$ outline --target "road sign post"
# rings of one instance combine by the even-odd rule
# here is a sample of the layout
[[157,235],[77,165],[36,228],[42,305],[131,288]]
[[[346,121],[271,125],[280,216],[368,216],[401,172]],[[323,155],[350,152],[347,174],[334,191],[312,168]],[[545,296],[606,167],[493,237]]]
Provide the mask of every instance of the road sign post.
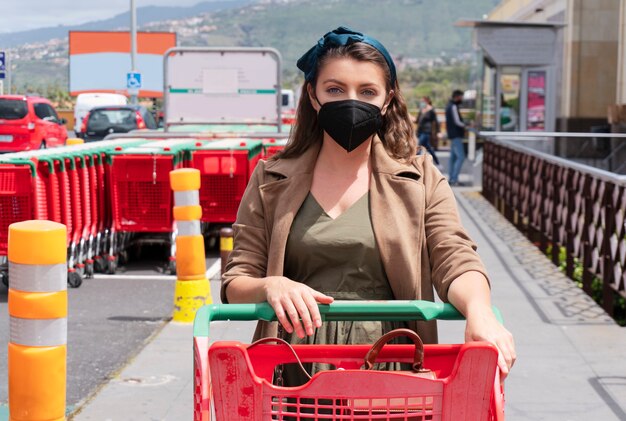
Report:
[[10,68],[9,55],[4,51],[0,51],[0,94],[4,95],[4,82],[6,79],[7,93],[10,94],[11,92],[11,79]]
[[141,73],[137,72],[128,72],[127,75],[127,91],[129,95],[134,96],[138,96],[139,90],[142,86],[142,82]]
[[4,80],[6,77],[6,54],[4,51],[0,51],[0,95],[4,95]]

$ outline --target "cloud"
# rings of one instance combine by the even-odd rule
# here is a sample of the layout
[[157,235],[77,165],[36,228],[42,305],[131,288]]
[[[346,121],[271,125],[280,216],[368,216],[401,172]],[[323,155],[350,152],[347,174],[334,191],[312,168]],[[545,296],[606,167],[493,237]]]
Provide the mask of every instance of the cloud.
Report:
[[[130,0],[108,0],[104,1],[88,0],[84,1],[68,0],[6,0],[2,6],[2,25],[0,32],[13,32],[62,25],[73,25],[85,23],[91,21],[106,19],[130,10]],[[152,5],[159,6],[191,6],[204,0],[136,0],[136,7]]]

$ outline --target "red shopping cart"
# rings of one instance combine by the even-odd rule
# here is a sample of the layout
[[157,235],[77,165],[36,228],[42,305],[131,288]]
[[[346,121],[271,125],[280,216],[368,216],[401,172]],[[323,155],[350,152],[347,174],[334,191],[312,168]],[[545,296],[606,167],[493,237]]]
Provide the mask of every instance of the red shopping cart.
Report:
[[233,223],[242,197],[253,170],[261,157],[262,149],[262,141],[246,138],[231,138],[205,142],[191,151],[191,166],[199,170],[201,174],[201,185],[199,194],[200,204],[202,208],[202,222],[217,224],[224,223]]
[[[425,345],[423,365],[437,374],[433,380],[401,372],[360,370],[371,345],[295,345],[291,348],[284,345],[259,344],[253,347],[239,342],[215,342],[209,349],[209,323],[216,320],[275,320],[274,312],[267,303],[258,304],[212,305],[203,307],[197,312],[194,327],[194,421],[211,420],[213,411],[216,420],[405,420],[420,421],[433,420],[500,421],[504,419],[504,397],[497,368],[497,349],[491,344],[478,342],[456,345]],[[365,302],[351,301],[318,306],[324,320],[408,320],[459,319],[463,317],[450,305],[423,301]],[[298,387],[282,387],[271,384],[275,366],[299,362],[321,362],[331,364],[339,370],[317,372],[308,383]],[[414,345],[387,345],[378,354],[378,362],[413,362],[416,350]]]
[[186,163],[187,151],[195,147],[196,139],[170,139],[156,141],[126,148],[121,147],[109,153],[110,186],[113,214],[111,258],[114,258],[111,268],[115,269],[117,257],[127,249],[131,241],[139,242],[143,239],[152,243],[162,243],[170,246],[170,259],[168,263],[168,271],[175,274],[175,230],[173,216],[173,197],[169,180],[170,171],[184,167]]
[[45,206],[37,206],[33,203],[33,199],[36,189],[35,185],[36,175],[36,167],[34,163],[26,159],[9,159],[0,161],[0,255],[7,256],[8,236],[8,227],[11,223],[35,218],[35,208],[40,209]]

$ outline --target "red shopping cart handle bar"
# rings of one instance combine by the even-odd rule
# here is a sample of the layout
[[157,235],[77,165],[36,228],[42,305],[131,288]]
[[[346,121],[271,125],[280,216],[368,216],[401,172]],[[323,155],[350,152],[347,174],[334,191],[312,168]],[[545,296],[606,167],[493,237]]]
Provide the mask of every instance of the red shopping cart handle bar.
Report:
[[[436,319],[443,320],[463,320],[463,316],[455,307],[448,303],[438,303],[422,300],[405,301],[399,300],[391,301],[336,301],[331,304],[317,304],[323,321],[351,321],[356,320],[387,321],[432,320]],[[240,321],[253,320],[276,321],[276,316],[274,311],[268,302],[253,304],[215,304],[203,306],[197,311],[194,323],[194,337],[209,337],[209,325],[211,321],[224,320],[235,320]],[[499,320],[502,320],[499,310],[494,306],[493,310]]]

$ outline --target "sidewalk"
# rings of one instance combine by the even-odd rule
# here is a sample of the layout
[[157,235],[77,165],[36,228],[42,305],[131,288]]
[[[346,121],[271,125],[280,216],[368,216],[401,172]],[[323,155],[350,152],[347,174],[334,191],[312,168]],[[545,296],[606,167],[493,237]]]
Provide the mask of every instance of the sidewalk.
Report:
[[[82,405],[77,414],[68,419],[79,421],[173,420],[193,420],[193,325],[173,322],[169,322],[152,340],[112,381],[105,385],[93,398]],[[217,340],[229,339],[247,341],[252,335],[254,326],[252,322],[229,325],[225,322],[216,322],[211,325],[213,337]],[[211,278],[211,291],[214,302],[219,302],[219,290],[220,286],[219,273]]]
[[[534,420],[566,421],[599,420],[626,420],[626,328],[620,328],[588,297],[563,275],[531,244],[485,201],[479,193],[467,188],[455,190],[464,226],[475,241],[490,275],[494,305],[500,308],[507,326],[516,337],[518,360],[506,386],[506,420]],[[192,389],[192,326],[169,323],[115,379],[110,382],[71,419],[79,421],[164,420],[193,420]],[[212,338],[225,338],[249,341],[253,327],[251,323],[231,322],[212,323]],[[463,340],[463,323],[441,322],[441,342],[459,342]],[[211,283],[214,300],[218,302],[219,282],[214,278]]]

